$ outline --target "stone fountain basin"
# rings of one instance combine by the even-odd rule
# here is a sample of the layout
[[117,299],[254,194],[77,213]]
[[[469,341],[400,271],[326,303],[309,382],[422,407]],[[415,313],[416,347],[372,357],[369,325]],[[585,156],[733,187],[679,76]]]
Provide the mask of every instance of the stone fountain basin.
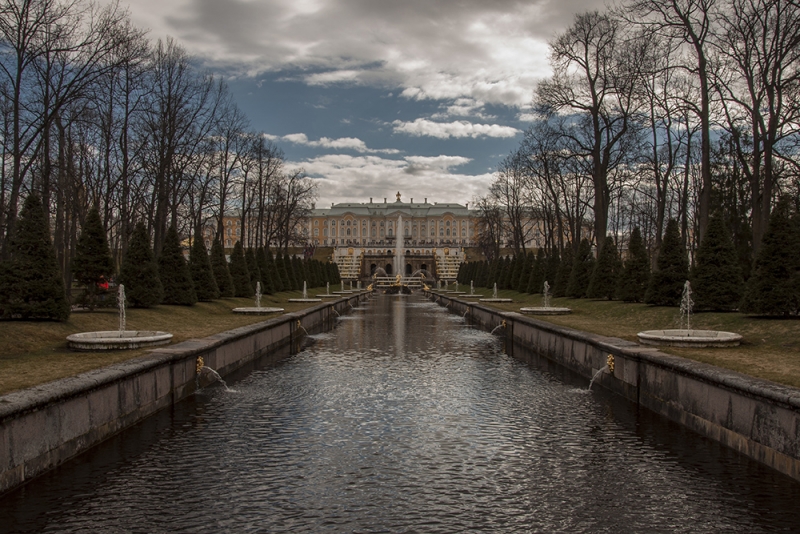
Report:
[[255,315],[259,315],[275,313],[283,312],[285,308],[273,307],[242,307],[231,309],[234,313]]
[[320,302],[323,300],[320,298],[290,298],[287,302],[302,303]]
[[641,344],[663,346],[690,347],[730,347],[737,346],[741,343],[742,336],[733,332],[701,330],[672,329],[670,330],[655,330],[640,332],[637,335]]
[[480,298],[479,301],[482,302],[488,302],[503,303],[512,302],[514,301],[510,298]]
[[569,314],[572,312],[571,308],[561,307],[523,307],[519,309],[523,313],[535,315],[562,315]]
[[173,336],[169,333],[160,331],[139,331],[127,330],[122,332],[118,331],[104,331],[88,332],[73,334],[67,337],[68,344],[72,349],[90,351],[132,349],[169,343]]

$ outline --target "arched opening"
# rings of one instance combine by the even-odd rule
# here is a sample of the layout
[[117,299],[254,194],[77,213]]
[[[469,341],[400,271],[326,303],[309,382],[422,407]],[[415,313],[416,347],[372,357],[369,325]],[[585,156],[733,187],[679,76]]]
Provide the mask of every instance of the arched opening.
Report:
[[406,264],[405,269],[405,274],[406,276],[410,276],[412,273],[412,265],[410,264]]
[[374,275],[376,270],[377,270],[377,265],[373,263],[373,264],[370,265],[370,276]]
[[425,264],[421,264],[420,269],[424,271],[427,270],[427,265]]
[[387,263],[385,267],[386,274],[391,276],[393,273],[393,268],[392,264]]

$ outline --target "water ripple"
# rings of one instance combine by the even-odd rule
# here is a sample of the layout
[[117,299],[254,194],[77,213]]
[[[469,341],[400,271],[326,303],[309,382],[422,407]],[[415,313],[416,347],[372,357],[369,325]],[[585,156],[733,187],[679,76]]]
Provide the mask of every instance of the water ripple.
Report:
[[333,334],[316,334],[305,351],[279,364],[252,372],[235,384],[236,394],[212,387],[166,415],[169,424],[147,432],[148,424],[120,436],[95,452],[93,462],[74,463],[10,496],[2,503],[12,531],[75,532],[442,532],[481,531],[613,532],[620,531],[679,532],[725,531],[764,532],[797,527],[799,485],[668,423],[640,413],[625,403],[570,385],[506,356],[498,337],[466,326],[437,306],[417,299],[377,299],[341,322]]

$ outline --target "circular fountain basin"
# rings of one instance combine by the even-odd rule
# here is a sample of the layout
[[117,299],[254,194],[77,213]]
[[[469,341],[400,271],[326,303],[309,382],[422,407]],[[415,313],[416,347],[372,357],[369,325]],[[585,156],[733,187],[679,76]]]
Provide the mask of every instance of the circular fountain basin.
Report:
[[479,294],[465,294],[460,296],[462,298],[483,298],[483,295]]
[[520,308],[520,312],[533,315],[565,315],[571,313],[571,308],[561,307],[524,307]]
[[317,294],[316,297],[317,298],[323,299],[328,298],[341,298],[341,295],[333,294]]
[[741,343],[742,336],[735,333],[719,331],[676,329],[669,330],[655,330],[640,332],[637,335],[641,344],[663,346],[690,347],[730,347],[737,346]]
[[500,303],[513,302],[513,300],[509,298],[480,298],[479,301],[482,302],[489,302]]
[[232,310],[234,313],[243,314],[256,315],[260,315],[283,312],[285,308],[273,307],[239,307]]
[[88,332],[73,334],[67,337],[69,347],[78,350],[92,351],[109,350],[132,349],[169,343],[173,336],[169,333],[160,331],[136,331],[130,330],[120,331],[104,331]]
[[320,298],[291,298],[287,300],[289,301],[287,302],[301,303],[305,303],[320,302],[323,300]]

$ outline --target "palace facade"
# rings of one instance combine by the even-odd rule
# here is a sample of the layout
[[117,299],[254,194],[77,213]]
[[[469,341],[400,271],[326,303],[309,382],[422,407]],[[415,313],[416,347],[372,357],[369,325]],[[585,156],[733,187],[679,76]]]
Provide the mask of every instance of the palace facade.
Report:
[[447,203],[414,202],[413,198],[405,203],[398,191],[395,201],[389,203],[385,197],[381,202],[331,204],[331,208],[314,208],[309,216],[304,231],[313,245],[334,248],[334,258],[344,279],[365,279],[376,274],[394,275],[399,274],[409,276],[420,271],[436,278],[454,279],[463,256],[462,248],[473,246],[477,240],[477,212],[466,205]]

